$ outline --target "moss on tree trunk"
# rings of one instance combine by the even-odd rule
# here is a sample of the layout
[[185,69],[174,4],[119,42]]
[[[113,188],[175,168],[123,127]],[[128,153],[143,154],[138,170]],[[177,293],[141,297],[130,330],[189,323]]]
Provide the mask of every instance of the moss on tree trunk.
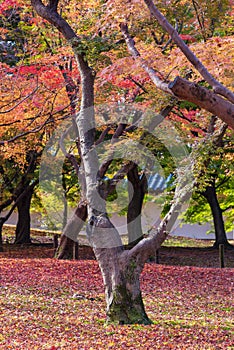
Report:
[[153,323],[148,317],[145,311],[141,293],[139,291],[139,295],[133,299],[132,294],[128,292],[126,286],[120,284],[113,293],[113,299],[108,307],[107,312],[107,323],[128,324],[143,324],[148,325]]

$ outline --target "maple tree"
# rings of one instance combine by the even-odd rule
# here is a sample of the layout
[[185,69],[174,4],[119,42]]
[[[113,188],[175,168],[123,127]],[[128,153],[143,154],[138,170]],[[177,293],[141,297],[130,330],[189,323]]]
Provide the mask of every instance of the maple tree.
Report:
[[[227,130],[227,126],[221,123],[218,130],[211,132],[202,145],[198,146],[196,158],[197,167],[194,173],[197,183],[192,201],[184,216],[186,222],[198,222],[202,223],[211,221],[211,215],[212,213],[215,236],[216,238],[213,246],[217,247],[221,244],[232,247],[228,242],[226,232],[233,230],[233,210],[232,205],[233,201],[232,188],[233,187],[232,180],[233,175],[232,156],[232,137]],[[215,123],[215,119],[214,117],[211,124]]]
[[[229,88],[232,89],[233,83],[233,37],[216,37],[208,39],[209,50],[204,52],[203,44],[198,42],[190,46],[197,56],[200,56],[207,66],[217,77],[222,76],[222,79]],[[195,148],[196,146],[196,142],[199,142],[198,135],[204,136],[208,131],[209,117],[204,110],[197,109],[195,104],[186,102],[178,103],[177,101],[176,107],[173,108],[172,113],[172,119],[179,121],[178,128],[183,129],[185,133],[185,138],[190,144],[195,141]],[[171,50],[170,55],[170,63],[168,71],[170,74],[174,70],[183,76],[188,76],[189,79],[193,78],[198,84],[204,84],[200,75],[196,73],[192,64],[189,64],[183,56],[179,54],[179,48]],[[228,246],[222,214],[222,211],[217,200],[217,193],[213,192],[212,193],[213,200],[209,197],[209,201],[215,225],[216,241],[215,247],[222,243]],[[136,49],[134,52],[135,43],[131,42],[129,45],[131,52],[136,59],[139,53]],[[147,68],[147,61],[143,61],[138,63],[147,70],[151,70],[152,75],[153,71],[149,65]],[[227,27],[219,28],[216,33],[221,36],[224,31],[228,32],[228,25]],[[188,35],[181,34],[179,38],[189,41],[192,37]],[[127,37],[131,41],[127,28],[125,26],[124,30]],[[207,172],[207,184],[209,181],[210,172]],[[228,215],[232,221],[231,209],[229,210]],[[145,53],[140,45],[142,56],[145,56]],[[227,205],[223,204],[224,208],[230,208],[231,204]],[[198,206],[192,208],[201,212],[202,208],[198,209]],[[231,9],[228,9],[226,13],[227,14],[231,15]],[[160,53],[157,52],[157,59],[160,59]],[[229,54],[227,58],[225,55],[228,50]],[[210,217],[209,214],[202,218],[206,218]],[[189,32],[193,32],[192,27]],[[231,225],[226,226],[231,229]],[[148,50],[146,46],[144,50]],[[225,158],[223,158],[223,162],[225,162]],[[195,214],[194,218],[198,218]],[[189,220],[188,215],[186,220]],[[217,205],[219,208],[217,211]],[[160,60],[161,65],[163,65]],[[229,201],[227,197],[227,202]]]
[[[146,260],[160,245],[166,237],[166,227],[172,216],[178,203],[174,204],[156,231],[153,231],[151,236],[142,240],[130,250],[124,251],[123,246],[117,231],[110,221],[106,213],[105,201],[100,201],[96,195],[96,189],[101,192],[100,181],[105,173],[103,170],[109,166],[105,165],[99,168],[97,157],[93,148],[95,143],[94,120],[94,98],[95,92],[94,88],[95,74],[92,66],[94,58],[99,63],[101,52],[109,50],[110,46],[99,33],[90,33],[87,38],[87,27],[76,28],[74,23],[74,30],[64,16],[58,14],[59,1],[49,1],[46,6],[39,0],[32,0],[32,6],[42,18],[47,20],[58,29],[72,49],[78,63],[81,82],[81,101],[79,115],[76,121],[79,134],[81,155],[84,166],[85,173],[86,191],[85,195],[87,201],[89,221],[87,233],[102,271],[106,291],[107,313],[109,320],[121,323],[151,323],[145,312],[140,289],[139,280],[140,274]],[[153,82],[158,88],[172,96],[192,102],[218,116],[232,127],[234,126],[233,107],[234,96],[232,92],[214,78],[205,68],[197,58],[188,48],[176,31],[161,15],[151,1],[146,1],[146,3],[153,14],[182,51],[209,84],[214,88],[214,92],[206,88],[180,77],[176,78],[172,81],[163,81],[156,72],[140,55],[129,33],[127,25],[123,20],[121,26],[122,32],[131,53],[136,61],[149,75]],[[76,214],[70,222],[70,226],[76,225],[78,215]],[[113,2],[114,11],[119,11],[120,4]],[[104,230],[105,234],[101,236]]]
[[[0,141],[2,166],[1,181],[4,196],[1,199],[1,209],[10,209],[1,216],[1,225],[7,220],[16,207],[19,214],[16,230],[16,243],[30,242],[30,207],[32,191],[38,183],[38,166],[42,150],[54,129],[60,121],[66,119],[68,114],[69,99],[64,98],[62,89],[66,90],[63,75],[67,73],[65,67],[62,74],[60,66],[65,64],[63,59],[58,60],[56,68],[53,64],[49,65],[48,54],[56,44],[45,40],[41,29],[35,32],[36,25],[27,5],[20,2],[3,1],[0,8],[0,30],[3,50],[1,55],[0,72],[1,76],[0,83],[1,101],[0,108],[1,120]],[[28,169],[32,154],[36,157],[33,171]],[[42,58],[46,60],[46,66],[43,62]],[[39,39],[39,45],[35,39]],[[11,178],[15,181],[7,181]]]
[[[204,67],[199,60],[195,57],[191,51],[186,49],[186,45],[181,42],[182,36],[178,36],[173,28],[165,22],[165,18],[159,13],[151,1],[146,2],[151,12],[158,20],[168,32],[175,36],[174,40],[182,51],[192,64],[186,64],[187,74],[189,73],[189,78],[196,76],[193,70],[193,66],[198,69],[201,74],[211,85],[216,84],[215,79],[212,81],[213,77],[209,73],[207,77]],[[206,175],[208,185],[202,192],[209,204],[212,212],[215,228],[216,239],[215,246],[217,247],[221,244],[225,244],[226,246],[230,246],[227,241],[222,213],[222,210],[218,202],[216,190],[214,185],[211,185],[212,181],[209,171]],[[122,30],[128,43],[128,47],[135,60],[150,74],[152,79],[158,88],[166,89],[166,86],[161,86],[162,82],[156,75],[156,72],[141,58],[133,40],[130,36],[126,25],[122,25]],[[190,113],[186,112],[183,116],[183,110],[180,114],[189,125],[190,130],[196,135],[198,130],[204,132],[205,128],[202,131],[199,126],[199,122],[194,118],[197,112],[194,107]],[[228,65],[225,67],[226,73],[219,71],[228,86],[232,87],[232,77],[229,81],[229,76]],[[180,55],[178,60],[172,53],[172,61],[174,57],[179,62],[183,64],[182,69],[185,69],[184,64],[183,56]],[[219,46],[223,46],[220,43],[220,39],[214,38],[212,45],[216,42]],[[230,101],[233,101],[232,92],[227,90],[224,94],[230,94]],[[197,123],[198,129],[193,129],[192,123]],[[211,58],[213,49],[211,45],[211,50],[208,51],[208,54]],[[231,48],[230,55],[232,61],[233,51]],[[199,50],[199,44],[194,47],[196,53],[197,47]],[[208,67],[211,68],[210,59],[209,61]],[[229,71],[233,71],[232,64]],[[228,37],[227,42],[232,41]],[[208,162],[206,157],[204,163]],[[221,60],[226,60],[221,56]],[[190,100],[191,102],[195,102],[195,100]],[[176,51],[178,55],[178,49]],[[217,54],[220,54],[219,50]],[[183,62],[181,62],[181,56]],[[204,73],[201,73],[202,69]]]
[[4,195],[1,196],[0,209],[0,214],[5,208],[5,210],[11,205],[10,210],[1,217],[1,223],[3,224],[8,219],[15,208],[18,210],[18,219],[16,227],[16,232],[15,243],[19,244],[24,243],[30,243],[30,208],[33,191],[38,182],[38,177],[35,176],[35,172],[38,165],[38,159],[41,155],[35,151],[32,151],[27,153],[27,159],[23,169],[17,166],[13,158],[3,160],[0,171],[3,182],[1,180],[2,192]]
[[[155,100],[159,100],[165,102],[165,96],[161,97],[160,92],[156,94],[148,77],[142,73],[143,69],[150,73],[152,79],[165,90],[175,99],[169,87],[169,82],[161,82],[160,80],[147,62],[141,59],[136,51],[132,52],[137,54],[136,60],[143,68],[141,72],[137,74],[138,68],[134,64],[134,60],[127,56],[127,52],[120,53],[117,42],[122,40],[118,20],[113,22],[110,28],[115,33],[111,35],[105,26],[99,31],[100,21],[97,20],[103,12],[103,7],[98,3],[93,3],[90,11],[86,8],[87,4],[80,5],[77,12],[77,2],[72,2],[61,8],[61,15],[65,14],[65,18],[72,18],[73,26],[77,33],[69,31],[72,28],[63,21],[66,29],[64,34],[70,33],[72,38],[78,39],[71,43],[69,35],[69,43],[73,48],[80,64],[82,83],[82,87],[83,99],[81,105],[81,112],[85,114],[84,108],[91,106],[91,117],[93,112],[92,110],[94,93],[98,101],[109,101],[114,98],[118,99],[119,92],[124,97],[126,101],[137,101],[145,107],[148,103],[152,103],[151,99],[154,94]],[[36,49],[35,64],[27,65],[21,65],[20,68],[10,70],[9,67],[3,66],[2,82],[7,81],[9,71],[15,77],[19,72],[22,80],[16,84],[17,87],[21,86],[21,92],[25,91],[21,101],[25,102],[19,105],[17,111],[22,118],[19,125],[17,121],[18,130],[11,130],[12,134],[9,138],[9,129],[5,129],[2,135],[2,145],[6,151],[6,155],[15,154],[15,145],[12,141],[23,135],[26,136],[44,130],[47,134],[51,134],[51,130],[47,126],[54,121],[55,116],[63,117],[68,111],[69,117],[73,112],[70,107],[79,109],[80,105],[79,100],[76,106],[73,101],[77,98],[77,87],[72,84],[71,76],[74,78],[73,83],[76,79],[80,80],[80,76],[76,68],[72,73],[64,66],[64,56],[71,56],[72,52],[66,42],[61,35],[56,34],[45,21],[40,22],[39,18],[34,18],[29,21],[27,19],[25,23],[30,23],[30,31],[39,34],[34,37],[34,43],[40,43],[39,47],[40,55]],[[151,46],[147,48],[142,42],[133,43],[127,28],[123,21],[125,11],[121,10],[123,5],[116,2],[108,2],[108,9],[113,8],[106,14],[110,17],[122,14],[121,20],[123,33],[132,50],[140,45],[144,55],[148,58],[144,51],[154,49],[158,56],[158,68],[164,64],[164,77],[170,72],[165,67],[167,63],[160,47],[158,50]],[[180,96],[198,104],[202,107],[206,107],[214,113],[214,110],[221,117],[232,124],[232,119],[228,113],[223,113],[220,106],[232,106],[225,100],[205,89],[199,85],[189,85],[187,81],[183,80],[186,86],[193,88],[200,93],[204,93],[220,102],[219,109],[217,109],[217,105],[199,100],[199,95],[194,100],[194,93]],[[74,216],[69,222],[64,231],[64,237],[68,237],[67,233],[72,230],[72,226],[75,225],[75,232],[79,231],[79,225],[83,223],[87,215],[86,210],[86,204],[80,203]],[[26,152],[22,152],[29,146],[28,140],[30,140],[30,147],[35,148],[35,140],[29,138],[26,143],[24,138],[22,142],[18,144],[18,150],[22,148],[17,158],[22,164],[25,159]],[[109,271],[102,272],[111,274],[111,269],[118,271],[118,260],[121,263],[120,255],[124,257],[122,246],[122,242],[117,239],[117,243],[121,248],[116,249],[117,259],[117,263],[112,265]],[[50,2],[48,7],[44,8],[40,2],[41,8],[53,15],[54,24],[58,18],[55,9],[56,2]],[[93,143],[94,135],[90,132],[88,141],[85,135],[81,133],[81,142],[84,147],[90,147],[89,142]],[[141,261],[140,245],[135,250],[137,256],[142,264],[152,252],[149,250],[142,250],[144,256]],[[138,11],[139,24],[143,24],[144,16],[147,13],[145,8],[142,16],[141,11]],[[6,113],[3,122],[9,122],[11,116],[16,123],[14,112],[12,114]],[[4,96],[8,96],[10,90],[13,96],[18,90],[12,84]],[[27,96],[32,96],[32,84],[37,90],[33,98],[33,104]],[[134,5],[131,9],[131,14],[129,22],[134,20],[135,10]],[[140,272],[140,268],[135,280],[137,293],[139,292],[138,280]],[[109,64],[121,53],[123,57],[114,64]],[[88,75],[90,86],[86,85],[84,73]],[[94,78],[100,83],[94,92],[94,86]],[[127,268],[133,273],[135,262],[134,262]],[[86,179],[91,183],[96,183],[96,177]],[[104,224],[110,225],[108,218],[103,216]],[[92,194],[90,191],[86,196],[92,203]],[[152,244],[153,250],[156,249],[157,245],[153,246],[154,240],[148,241],[148,244]],[[32,125],[25,116],[27,109],[27,115],[34,124],[32,129]],[[129,252],[128,263],[133,256],[133,251]],[[120,72],[122,69],[122,74],[118,77],[112,71]],[[8,106],[13,107],[15,99],[12,99]],[[122,271],[124,280],[127,277],[127,271]],[[115,84],[115,94],[109,92]],[[89,167],[89,153],[86,160],[86,166]],[[97,76],[93,77],[94,69],[98,70]],[[151,90],[148,98],[146,92],[150,86]],[[172,102],[169,97],[168,102],[170,111]],[[163,240],[166,235],[161,231],[161,239]],[[128,178],[132,174],[125,169],[124,175],[129,173]],[[218,47],[222,46],[223,40],[217,43]],[[136,6],[142,8],[142,3],[136,3]],[[190,39],[182,35],[181,33],[180,39]],[[105,257],[109,258],[109,252],[107,249]],[[81,216],[82,219],[80,223],[76,218]],[[143,322],[148,322],[148,318],[144,317]],[[130,304],[135,302],[130,298]],[[142,307],[141,302],[139,293],[140,307]],[[101,169],[104,176],[105,169]],[[48,137],[42,140],[45,143]],[[93,175],[95,175],[97,169],[96,167]],[[104,213],[106,208],[101,208]],[[96,251],[97,256],[101,251]],[[152,18],[149,27],[152,26]],[[55,97],[56,103],[52,102]],[[231,49],[231,38],[229,44]],[[149,61],[153,62],[151,56]],[[109,267],[108,263],[104,268]],[[154,36],[159,34],[154,32]],[[6,145],[4,140],[8,140]],[[111,301],[107,299],[107,304]],[[124,322],[129,322],[129,320],[124,320]],[[147,37],[148,32],[143,38]],[[88,120],[84,120],[84,125],[87,121]],[[95,165],[95,158],[94,161],[92,165]],[[55,68],[55,62],[58,62]],[[103,221],[98,223],[102,225]],[[178,41],[179,45],[182,41]],[[174,71],[174,75],[178,72]],[[39,90],[37,78],[39,82]],[[18,132],[21,128],[22,132]],[[142,245],[147,241],[143,241]],[[25,5],[18,3],[21,6]],[[88,187],[89,190],[93,188]],[[177,79],[178,82],[182,81]],[[113,294],[111,289],[110,293]],[[82,132],[81,124],[80,128]]]

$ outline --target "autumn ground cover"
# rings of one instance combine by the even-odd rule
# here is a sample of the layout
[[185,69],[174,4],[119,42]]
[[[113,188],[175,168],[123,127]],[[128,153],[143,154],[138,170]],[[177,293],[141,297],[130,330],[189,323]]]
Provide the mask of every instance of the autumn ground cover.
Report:
[[[176,254],[175,240],[170,240],[170,247],[165,246],[160,255],[160,264],[148,263],[145,267],[141,281],[144,299],[148,315],[154,321],[152,326],[141,326],[137,325],[125,326],[105,325],[105,308],[104,295],[101,275],[97,262],[93,260],[59,261],[51,257],[54,250],[49,246],[37,246],[14,248],[9,245],[5,252],[0,253],[0,349],[51,349],[79,349],[96,349],[195,349],[199,350],[234,349],[234,307],[233,303],[234,287],[234,267],[219,269],[216,264],[214,268],[190,266],[174,266],[170,263],[178,260],[181,264],[182,260],[181,246]],[[208,266],[209,255],[195,255],[190,250],[190,261],[185,255],[183,250],[185,262],[196,264],[200,260],[200,265]],[[215,264],[214,250],[209,259]],[[184,241],[179,241],[182,246]],[[199,248],[205,250],[204,246]]]

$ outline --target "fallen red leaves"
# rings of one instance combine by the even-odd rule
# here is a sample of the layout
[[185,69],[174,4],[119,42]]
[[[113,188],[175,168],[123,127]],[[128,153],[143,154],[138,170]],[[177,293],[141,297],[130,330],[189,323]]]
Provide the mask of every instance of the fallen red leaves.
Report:
[[96,261],[58,261],[54,259],[8,259],[2,258],[0,262],[1,275],[0,286],[0,349],[15,349],[19,350],[44,349],[52,350],[65,349],[94,350],[105,349],[200,349],[204,350],[223,349],[233,349],[234,339],[234,308],[233,304],[234,286],[234,269],[218,269],[164,266],[153,264],[147,264],[142,275],[142,287],[146,308],[149,316],[155,323],[151,326],[141,326],[137,325],[127,326],[105,326],[105,306],[103,288],[101,275]]

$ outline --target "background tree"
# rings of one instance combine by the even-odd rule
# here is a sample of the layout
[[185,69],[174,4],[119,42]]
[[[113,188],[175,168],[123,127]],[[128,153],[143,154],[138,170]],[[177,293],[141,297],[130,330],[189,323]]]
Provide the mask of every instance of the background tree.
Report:
[[215,240],[214,247],[219,247],[219,243],[230,247],[227,238],[226,232],[233,230],[233,197],[232,193],[233,181],[233,166],[231,161],[233,145],[231,134],[227,132],[227,125],[222,123],[214,129],[215,123],[215,117],[211,123],[212,127],[209,134],[201,145],[195,151],[196,164],[197,164],[194,174],[196,178],[196,184],[192,202],[184,215],[184,221],[190,223],[197,222],[204,223],[213,220],[213,224],[215,233]]
[[[28,5],[21,2],[2,1],[0,8],[0,32],[3,48],[0,67],[0,92],[1,96],[0,109],[1,118],[0,129],[0,144],[2,164],[1,182],[4,190],[4,196],[1,203],[1,208],[7,209],[10,204],[19,211],[15,243],[30,242],[29,230],[31,197],[34,183],[38,183],[38,166],[41,152],[53,130],[60,122],[68,117],[69,100],[64,98],[62,90],[67,88],[62,75],[67,73],[65,67],[62,73],[59,65],[64,63],[63,54],[55,52],[59,42],[43,36],[46,30],[45,24],[38,29],[36,25],[34,15],[30,13]],[[57,66],[50,64],[48,58],[51,52],[59,57]],[[2,216],[2,223],[12,212],[11,207],[7,214]],[[33,158],[33,165],[28,166]],[[14,180],[5,182],[6,178]],[[28,187],[28,191],[22,195]]]

